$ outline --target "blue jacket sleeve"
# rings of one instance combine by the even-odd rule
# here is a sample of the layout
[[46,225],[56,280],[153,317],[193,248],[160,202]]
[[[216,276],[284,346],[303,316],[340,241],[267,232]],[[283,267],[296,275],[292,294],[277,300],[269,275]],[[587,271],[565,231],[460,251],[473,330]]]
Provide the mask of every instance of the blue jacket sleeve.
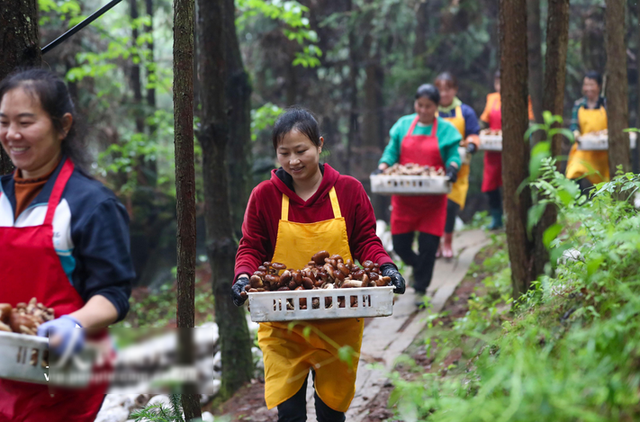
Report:
[[462,107],[462,113],[465,120],[465,136],[467,137],[470,135],[479,135],[480,129],[478,119],[474,110],[469,106],[463,103]]
[[130,252],[129,223],[128,215],[122,204],[115,198],[110,198],[99,203],[93,211],[79,220],[75,228],[74,242],[76,246],[74,254],[77,260],[77,267],[78,277],[74,276],[74,281],[82,280],[83,286],[75,286],[82,294],[83,300],[87,301],[95,295],[102,295],[112,303],[118,312],[118,321],[122,320],[128,313],[132,282],[135,277],[132,260]]

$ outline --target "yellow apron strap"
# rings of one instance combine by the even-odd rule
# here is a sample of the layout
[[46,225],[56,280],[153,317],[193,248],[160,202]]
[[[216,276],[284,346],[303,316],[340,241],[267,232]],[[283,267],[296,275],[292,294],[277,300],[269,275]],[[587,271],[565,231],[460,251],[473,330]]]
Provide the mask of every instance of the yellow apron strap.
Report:
[[[341,218],[342,216],[338,201],[336,192],[333,186],[329,193],[334,215],[334,218]],[[281,221],[288,221],[289,202],[289,198],[284,193],[282,198]]]
[[337,196],[335,189],[333,186],[329,193],[334,214],[334,218],[340,218],[342,217],[341,212],[338,201]]
[[281,220],[284,221],[288,221],[289,202],[289,198],[284,193],[282,199],[282,203]]

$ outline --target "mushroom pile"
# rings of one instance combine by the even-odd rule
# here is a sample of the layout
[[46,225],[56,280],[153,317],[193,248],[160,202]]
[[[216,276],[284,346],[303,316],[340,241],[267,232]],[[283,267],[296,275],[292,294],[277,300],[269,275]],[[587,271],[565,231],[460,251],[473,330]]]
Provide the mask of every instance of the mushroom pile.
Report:
[[344,261],[340,255],[331,255],[325,250],[317,252],[303,269],[287,269],[285,265],[277,262],[264,262],[250,278],[250,284],[246,286],[244,294],[248,292],[282,291],[301,290],[387,286],[390,285],[391,279],[381,275],[379,265],[368,260],[362,263],[363,269],[348,259]]
[[6,303],[0,303],[0,331],[11,332],[30,335],[36,335],[38,327],[43,323],[54,319],[54,309],[45,307],[42,303],[38,303],[35,297],[30,300],[28,304],[23,302],[17,304],[15,308]]
[[439,176],[445,176],[445,172],[442,167],[438,168],[410,163],[404,165],[396,163],[392,166],[384,170],[382,174],[392,176],[426,176],[430,177]]

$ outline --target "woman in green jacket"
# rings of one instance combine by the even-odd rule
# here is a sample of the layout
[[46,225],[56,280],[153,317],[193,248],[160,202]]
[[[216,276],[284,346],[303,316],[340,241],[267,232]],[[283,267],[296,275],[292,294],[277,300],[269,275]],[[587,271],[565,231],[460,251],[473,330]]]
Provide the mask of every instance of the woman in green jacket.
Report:
[[[432,85],[426,84],[420,86],[416,92],[414,106],[416,113],[402,117],[395,123],[390,132],[390,140],[379,162],[378,173],[396,163],[405,164],[413,163],[438,169],[446,169],[446,174],[451,182],[455,182],[461,164],[458,150],[458,146],[462,138],[460,132],[450,123],[436,116],[440,99],[439,91]],[[403,261],[414,268],[415,290],[418,297],[416,305],[420,306],[432,278],[437,249],[445,226],[447,207],[447,195],[405,196],[393,195],[392,202],[391,228],[394,249]],[[416,230],[418,232],[419,250],[417,254],[411,249]]]

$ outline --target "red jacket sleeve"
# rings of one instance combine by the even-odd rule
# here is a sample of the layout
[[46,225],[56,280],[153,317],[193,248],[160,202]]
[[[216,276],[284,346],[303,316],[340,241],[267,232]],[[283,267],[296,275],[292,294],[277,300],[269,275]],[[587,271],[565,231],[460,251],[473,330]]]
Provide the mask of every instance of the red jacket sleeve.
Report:
[[352,198],[353,210],[352,227],[349,240],[352,253],[355,258],[361,263],[367,260],[381,264],[394,263],[385,250],[381,241],[376,234],[376,219],[371,202],[360,182],[353,178],[354,186],[349,190],[357,192]]

